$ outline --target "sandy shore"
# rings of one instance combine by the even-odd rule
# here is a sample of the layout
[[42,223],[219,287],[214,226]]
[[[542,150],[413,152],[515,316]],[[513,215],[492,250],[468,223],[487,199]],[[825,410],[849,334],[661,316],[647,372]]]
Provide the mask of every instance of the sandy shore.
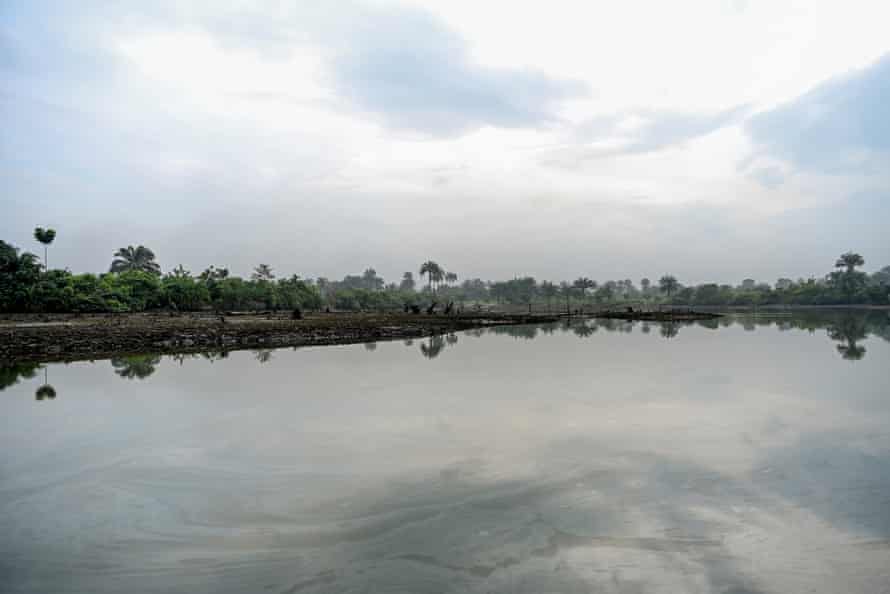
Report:
[[0,318],[0,363],[27,361],[65,361],[107,357],[133,353],[164,353],[358,343],[420,337],[486,326],[554,321],[556,317],[544,315],[495,314],[431,315],[350,313],[310,314],[299,320],[290,319],[289,312],[268,314],[234,315],[222,317],[210,314],[172,314],[164,313],[142,314],[62,315],[7,315]]

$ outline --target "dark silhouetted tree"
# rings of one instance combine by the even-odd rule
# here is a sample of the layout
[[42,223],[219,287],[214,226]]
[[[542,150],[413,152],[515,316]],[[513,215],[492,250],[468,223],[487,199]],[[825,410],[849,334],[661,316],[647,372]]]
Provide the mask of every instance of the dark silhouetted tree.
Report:
[[137,247],[129,246],[125,248],[121,248],[114,254],[115,258],[112,263],[110,268],[110,272],[115,273],[121,273],[131,271],[140,271],[156,275],[160,275],[161,271],[160,267],[155,261],[155,255],[151,250],[141,245]]
[[48,271],[48,245],[52,243],[56,236],[56,231],[50,228],[35,227],[34,236],[36,240],[44,246],[44,269]]

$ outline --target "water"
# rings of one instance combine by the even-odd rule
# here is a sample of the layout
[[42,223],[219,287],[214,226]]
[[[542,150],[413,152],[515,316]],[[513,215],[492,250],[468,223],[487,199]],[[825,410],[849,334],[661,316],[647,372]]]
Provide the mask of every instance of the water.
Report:
[[[421,341],[176,357],[142,357],[2,371],[0,438],[0,592],[288,592],[480,592],[698,592],[745,593],[778,592],[890,592],[890,325],[887,312],[723,320],[682,326],[592,323],[468,332]],[[47,381],[56,392],[37,401],[35,391]]]

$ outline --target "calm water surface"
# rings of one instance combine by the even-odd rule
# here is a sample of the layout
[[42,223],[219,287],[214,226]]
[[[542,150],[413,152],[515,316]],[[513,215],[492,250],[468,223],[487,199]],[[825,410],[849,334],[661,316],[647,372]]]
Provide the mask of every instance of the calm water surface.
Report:
[[890,326],[887,311],[873,314],[731,319],[683,326],[589,323],[476,331],[416,341],[177,357],[141,357],[0,371],[0,592],[261,592],[310,594],[319,592],[628,593],[890,592]]

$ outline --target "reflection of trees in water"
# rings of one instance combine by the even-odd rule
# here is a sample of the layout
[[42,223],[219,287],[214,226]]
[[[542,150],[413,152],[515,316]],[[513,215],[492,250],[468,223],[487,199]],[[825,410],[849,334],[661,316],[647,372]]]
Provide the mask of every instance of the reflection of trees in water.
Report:
[[446,345],[445,339],[440,335],[429,336],[426,342],[421,342],[420,346],[420,350],[425,358],[432,359],[438,356],[444,349]]
[[56,395],[56,389],[48,383],[48,368],[44,365],[44,383],[35,392],[35,399],[39,401],[46,399],[55,399]]
[[272,349],[253,349],[251,352],[253,353],[256,360],[261,364],[267,363],[273,359],[273,353]]
[[721,319],[717,318],[710,319],[698,320],[698,325],[708,329],[719,329],[720,325],[720,320]]
[[668,339],[676,337],[679,333],[679,329],[680,325],[677,323],[665,322],[661,322],[659,330],[661,336]]
[[446,341],[449,346],[453,346],[454,345],[458,342],[458,338],[457,334],[452,332],[446,335]]
[[835,346],[842,359],[853,361],[860,360],[865,356],[866,348],[856,343],[868,337],[868,330],[865,318],[853,315],[841,317],[828,327],[827,331],[828,335],[832,340],[842,343]]
[[208,351],[197,353],[178,353],[169,355],[169,358],[182,366],[186,360],[201,359],[214,363],[219,360],[228,358],[230,351],[220,350],[222,351]]
[[641,329],[642,333],[647,334],[651,333],[651,326],[649,322],[648,321],[644,321],[643,323],[642,321]]
[[35,393],[35,399],[39,401],[46,399],[55,399],[56,395],[56,391],[52,385],[44,384],[37,389]]
[[17,384],[21,379],[32,379],[41,365],[37,363],[14,363],[6,365],[0,366],[0,391]]
[[414,340],[409,338],[402,341],[405,346],[413,346]]
[[514,338],[529,339],[534,339],[538,333],[538,327],[531,324],[524,324],[520,325],[492,326],[489,330],[492,334],[507,335]]
[[377,348],[377,343],[375,342],[367,342],[363,343],[365,350],[370,351],[375,351]]
[[572,333],[579,337],[584,338],[591,336],[597,332],[598,328],[596,325],[591,325],[584,322],[572,325]]
[[161,359],[159,355],[135,355],[131,356],[111,358],[111,364],[120,377],[128,379],[144,379],[153,374]]

